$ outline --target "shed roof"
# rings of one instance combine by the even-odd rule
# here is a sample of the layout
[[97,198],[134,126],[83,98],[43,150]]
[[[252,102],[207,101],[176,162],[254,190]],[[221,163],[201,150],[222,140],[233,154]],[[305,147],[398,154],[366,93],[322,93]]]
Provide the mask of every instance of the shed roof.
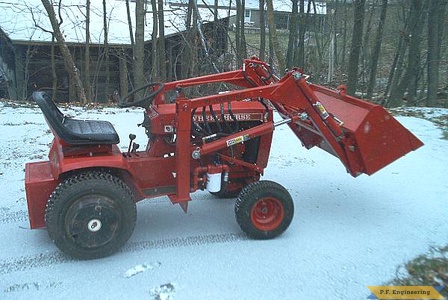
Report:
[[[279,0],[273,0],[273,7],[274,11],[283,12],[291,12],[292,8],[292,4],[291,1]],[[218,0],[218,6],[221,8],[225,8],[229,9],[235,13],[236,8],[236,4],[235,0],[232,1],[228,0]],[[259,0],[245,0],[245,9],[252,10],[259,10]],[[317,14],[326,14],[326,2],[315,2]],[[206,6],[213,7],[216,0],[197,0],[198,6]],[[184,5],[188,4],[189,0],[167,0],[171,3],[180,3]],[[314,6],[312,6],[310,13],[314,15]]]
[[[52,31],[51,26],[46,12],[40,0],[5,0],[0,2],[0,10],[2,14],[0,21],[0,27],[11,40],[18,41],[51,42],[53,36],[39,27]],[[63,0],[61,14],[63,21],[61,28],[67,43],[85,43],[86,22],[85,18],[86,8],[85,1],[73,0]],[[126,5],[124,0],[106,0],[107,20],[109,29],[108,39],[110,44],[130,44],[130,35],[128,26]],[[165,34],[168,35],[180,32],[185,30],[185,24],[186,8],[174,7],[164,1]],[[91,4],[90,21],[90,43],[103,43],[104,39],[103,16],[102,0],[92,0]],[[145,40],[150,40],[152,31],[152,20],[151,13],[148,13],[145,25]],[[200,11],[203,21],[213,21],[213,12],[203,7]],[[135,33],[135,2],[130,2],[131,20]],[[228,17],[228,11],[221,8],[218,12],[220,18]],[[59,10],[56,5],[55,11]],[[149,4],[148,11],[151,8]]]

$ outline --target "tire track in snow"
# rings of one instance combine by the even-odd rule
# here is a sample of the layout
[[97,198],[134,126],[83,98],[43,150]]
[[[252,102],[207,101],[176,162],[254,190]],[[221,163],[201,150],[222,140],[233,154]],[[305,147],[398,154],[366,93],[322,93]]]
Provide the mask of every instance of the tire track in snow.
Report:
[[[216,234],[199,236],[183,237],[168,239],[144,241],[129,243],[119,252],[124,253],[129,253],[146,250],[172,248],[194,246],[221,243],[229,243],[233,242],[244,241],[248,239],[244,233],[224,233],[222,234]],[[10,274],[9,273],[28,270],[58,264],[76,261],[76,260],[58,251],[47,253],[43,253],[11,259],[4,260],[0,261],[0,275]]]
[[9,213],[4,213],[0,215],[0,224],[10,223],[19,222],[28,221],[28,214],[26,211],[20,210],[22,211],[18,211]]
[[218,234],[198,236],[183,237],[168,239],[150,241],[134,242],[124,246],[124,248],[119,252],[134,252],[138,251],[156,249],[173,248],[187,246],[194,246],[219,243],[224,243],[240,241],[246,240],[248,239],[246,235],[242,233],[227,233],[225,234]]

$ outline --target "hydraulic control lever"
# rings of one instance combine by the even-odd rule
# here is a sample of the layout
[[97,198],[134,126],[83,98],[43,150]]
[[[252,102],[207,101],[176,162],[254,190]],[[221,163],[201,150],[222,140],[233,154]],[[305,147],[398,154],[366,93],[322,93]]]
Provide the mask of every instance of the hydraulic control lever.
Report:
[[[129,133],[129,138],[130,140],[127,153],[126,156],[129,157],[130,157],[131,149],[134,139],[135,141],[136,135],[131,133],[130,135]],[[135,147],[135,143],[133,149],[132,147],[132,152],[133,152],[139,147],[138,145],[136,149]]]
[[135,153],[137,152],[136,151],[139,149],[140,145],[139,144],[134,142],[132,146],[131,154],[132,153],[133,153],[137,156],[139,155]]

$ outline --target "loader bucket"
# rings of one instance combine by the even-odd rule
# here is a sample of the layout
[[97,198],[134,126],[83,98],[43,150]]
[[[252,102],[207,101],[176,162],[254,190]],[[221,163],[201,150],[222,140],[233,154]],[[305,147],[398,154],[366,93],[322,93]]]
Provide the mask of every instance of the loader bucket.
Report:
[[388,112],[381,106],[349,96],[344,93],[328,89],[321,86],[313,85],[309,85],[318,100],[322,103],[329,113],[333,115],[343,122],[342,127],[348,142],[344,145],[344,151],[347,156],[347,161],[345,164],[349,172],[354,176],[364,173],[370,175],[408,153],[422,146],[424,144],[404,127]]

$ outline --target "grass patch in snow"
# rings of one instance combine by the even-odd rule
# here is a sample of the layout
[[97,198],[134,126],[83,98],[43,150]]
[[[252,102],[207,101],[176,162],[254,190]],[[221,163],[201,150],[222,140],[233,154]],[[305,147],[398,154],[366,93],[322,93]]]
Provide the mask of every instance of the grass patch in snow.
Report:
[[448,245],[441,248],[434,248],[429,251],[429,253],[419,256],[406,263],[404,266],[407,274],[402,277],[398,276],[391,282],[388,284],[399,286],[444,286],[440,293],[444,298],[448,297]]
[[428,120],[432,122],[442,129],[442,139],[448,140],[448,108],[439,108],[417,107],[399,107],[395,108],[389,109],[392,114],[396,116],[409,116],[421,118]]
[[448,129],[444,129],[443,132],[443,139],[444,139],[448,140]]

